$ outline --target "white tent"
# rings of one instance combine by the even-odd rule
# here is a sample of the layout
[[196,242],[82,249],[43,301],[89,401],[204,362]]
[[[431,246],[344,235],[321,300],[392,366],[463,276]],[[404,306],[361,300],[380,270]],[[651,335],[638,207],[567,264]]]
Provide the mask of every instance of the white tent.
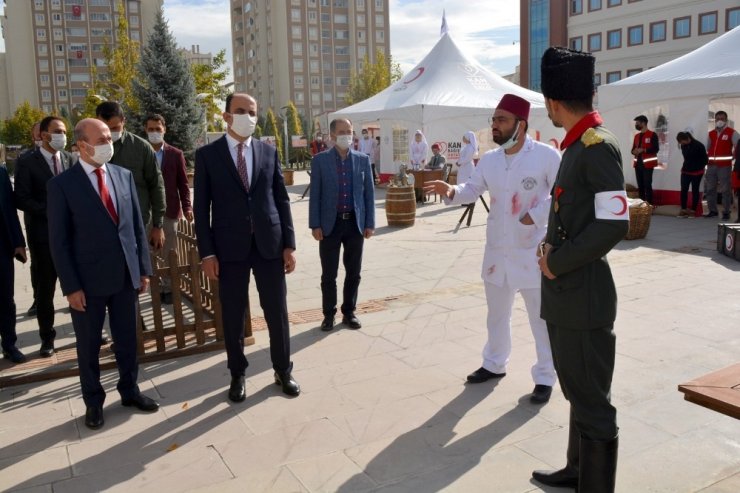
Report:
[[599,109],[605,119],[605,123],[619,138],[624,159],[626,180],[632,184],[636,182],[631,166],[631,150],[633,136],[635,132],[633,118],[643,113],[649,118],[649,127],[659,133],[661,149],[659,160],[667,167],[654,173],[653,187],[656,191],[655,200],[657,204],[677,204],[680,187],[680,169],[683,159],[674,136],[681,131],[690,130],[696,139],[705,143],[710,126],[708,120],[712,113],[721,109],[727,112],[730,120],[740,121],[740,33],[740,29],[736,28],[701,47],[681,57],[626,79],[599,87]]
[[561,138],[564,133],[553,126],[547,117],[542,95],[516,85],[489,71],[460,49],[449,34],[445,33],[422,61],[400,80],[374,96],[330,115],[330,120],[338,117],[349,118],[358,132],[360,127],[379,127],[381,139],[381,173],[396,172],[394,162],[407,162],[409,141],[416,129],[422,129],[430,145],[438,141],[449,161],[455,162],[460,148],[462,135],[469,130],[475,131],[478,138],[480,154],[493,147],[488,119],[504,93],[513,93],[531,102],[530,121],[530,135],[544,141]]

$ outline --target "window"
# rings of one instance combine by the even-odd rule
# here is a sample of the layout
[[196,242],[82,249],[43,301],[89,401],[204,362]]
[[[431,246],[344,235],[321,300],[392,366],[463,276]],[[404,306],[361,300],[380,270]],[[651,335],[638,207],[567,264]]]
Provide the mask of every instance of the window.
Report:
[[53,13],[52,15],[52,19],[54,24],[61,24],[62,20],[62,14],[60,13]]
[[686,38],[691,36],[691,17],[685,17],[677,18],[673,20],[673,27],[674,31],[673,36],[674,39]]
[[666,29],[667,31],[666,21],[658,21],[650,24],[650,43],[665,41],[666,39]]
[[597,87],[601,85],[601,75],[600,73],[596,73],[594,76],[594,86]]
[[607,84],[619,81],[621,78],[621,71],[616,71],[614,72],[608,72],[607,75]]
[[317,55],[318,55],[319,51],[319,48],[317,43],[311,43],[310,46],[310,53],[312,56]]
[[301,42],[293,42],[292,45],[293,53],[296,54],[301,54],[303,50],[302,51],[303,46]]
[[[70,76],[70,81],[73,82],[89,82],[90,80],[90,74],[86,73],[71,73]],[[73,96],[74,94],[74,88],[73,90]]]
[[48,74],[43,74],[41,75],[40,76],[40,81],[42,86],[46,86],[45,87],[50,85],[50,78]]
[[715,10],[715,12],[711,12],[699,14],[699,35],[717,33],[718,29],[718,14]]
[[64,52],[64,45],[62,44],[55,44],[54,46],[54,50],[56,54],[63,54]]
[[348,22],[348,18],[346,14],[335,14],[334,17],[334,23],[340,23],[345,24]]
[[583,40],[581,36],[577,37],[571,38],[570,37],[569,44],[570,49],[578,51],[583,51],[583,47],[582,42]]
[[324,95],[324,100],[325,102],[329,102],[333,101],[333,94],[330,92],[325,92]]
[[51,99],[51,91],[47,89],[42,89],[41,93],[42,101],[50,101]]
[[613,7],[618,6],[622,4],[622,0],[608,0],[607,5],[609,7]]
[[325,29],[321,31],[322,38],[325,39],[330,39],[331,37],[331,31],[327,29]]
[[34,3],[35,9],[39,10],[43,9],[44,5],[44,0],[34,0]]
[[365,27],[366,23],[366,19],[365,14],[357,14],[357,26],[361,27]]
[[350,70],[350,63],[348,62],[336,62],[335,66],[336,70]]
[[315,27],[309,27],[308,31],[310,40],[317,40],[318,38],[318,29]]
[[110,21],[110,14],[106,13],[94,12],[90,12],[89,15],[91,21]]
[[41,24],[42,26],[45,22],[45,15],[40,13],[36,13],[38,14],[35,14],[35,18],[36,24]]
[[39,44],[37,50],[39,55],[46,55],[48,52],[48,45],[44,44]]
[[291,27],[292,37],[300,39],[302,36],[302,31],[301,26],[293,26]]
[[346,0],[334,0],[333,3],[334,7],[337,8],[347,8],[348,6],[348,1]]
[[87,89],[74,88],[72,89],[71,90],[71,96],[74,97],[85,97],[87,94]]
[[298,87],[302,87],[303,85],[303,80],[304,82],[303,76],[295,76],[294,79],[294,86]]
[[63,70],[65,67],[65,60],[63,59],[56,59],[55,62],[55,68]]
[[319,71],[319,61],[317,60],[310,60],[310,69],[311,73],[318,73]]
[[58,95],[60,99],[67,99],[67,90],[65,89],[59,89],[58,91]]
[[331,22],[331,15],[327,13],[322,13],[321,16],[321,22],[323,23],[327,23]]
[[634,75],[638,74],[642,72],[642,69],[638,69],[640,68],[636,69],[631,69],[627,70],[626,75],[626,77],[630,77]]
[[729,31],[736,27],[740,25],[740,7],[735,8],[727,9],[726,14],[726,31]]
[[349,55],[349,46],[336,46],[335,49],[335,54],[339,56],[345,55]]
[[312,104],[320,104],[320,94],[315,92],[314,92],[312,93],[311,94],[311,100]]
[[639,45],[643,44],[643,25],[633,26],[628,28],[628,45],[630,46]]
[[377,14],[375,17],[375,21],[376,27],[383,27],[384,25],[384,15],[381,14]]
[[66,75],[60,74],[56,76],[56,80],[58,84],[65,85],[66,85]]
[[365,0],[356,0],[356,5],[357,9],[364,9],[365,7]]
[[571,0],[570,3],[570,14],[573,15],[577,15],[582,13],[583,11],[583,5],[582,0]]
[[303,59],[299,59],[295,58],[297,59],[293,59],[293,70],[296,72],[302,72],[303,70]]
[[589,0],[589,12],[599,10],[602,8],[602,0]]
[[375,9],[377,10],[381,10],[381,12],[384,8],[384,1],[382,0],[375,0]]
[[130,36],[132,41],[140,42],[140,32],[138,31],[131,31]]
[[622,42],[621,37],[622,33],[621,28],[617,30],[612,30],[607,32],[607,49],[612,49],[621,48]]
[[139,7],[138,2],[134,1],[129,1],[128,6],[129,13],[138,13],[139,11]]
[[367,53],[367,47],[365,46],[358,46],[358,58],[362,60]]
[[334,33],[334,38],[337,39],[349,39],[349,31],[347,30],[335,30]]
[[59,40],[63,39],[63,33],[62,29],[54,29],[53,32],[53,39],[55,40]]
[[308,15],[309,23],[314,24],[318,23],[317,22],[318,17],[317,12],[313,11],[309,12],[308,11]]
[[301,19],[301,13],[300,9],[291,9],[291,20],[294,21],[300,21]]
[[46,39],[46,30],[44,29],[37,29],[36,31],[36,35],[37,39],[41,40],[42,39]]
[[590,52],[601,51],[601,33],[594,34],[590,34],[588,37],[588,49]]
[[333,85],[333,78],[331,77],[324,77],[324,85],[331,86]]
[[364,41],[365,39],[365,31],[361,30],[360,29],[357,33],[357,37],[359,41]]
[[129,22],[131,27],[134,28],[138,28],[139,26],[139,16],[134,15],[130,15],[132,16],[129,16]]
[[377,30],[376,33],[376,39],[375,39],[377,43],[383,43],[385,38],[384,37],[385,32],[382,30]]

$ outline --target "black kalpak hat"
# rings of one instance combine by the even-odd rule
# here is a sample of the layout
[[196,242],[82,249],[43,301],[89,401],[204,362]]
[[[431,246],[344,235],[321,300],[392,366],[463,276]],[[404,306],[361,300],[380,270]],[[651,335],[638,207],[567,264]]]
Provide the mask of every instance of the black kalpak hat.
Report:
[[541,89],[544,96],[550,99],[559,100],[585,100],[593,97],[594,89],[594,78],[595,58],[591,53],[577,51],[561,47],[549,47],[543,55],[541,62]]

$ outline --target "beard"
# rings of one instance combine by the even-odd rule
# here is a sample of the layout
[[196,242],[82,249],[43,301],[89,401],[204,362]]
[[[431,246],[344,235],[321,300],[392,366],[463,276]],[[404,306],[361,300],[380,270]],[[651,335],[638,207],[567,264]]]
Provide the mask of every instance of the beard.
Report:
[[492,137],[494,142],[498,145],[501,145],[507,142],[513,136],[516,129],[516,126],[513,130],[506,134],[499,130],[499,132],[498,136],[492,133]]

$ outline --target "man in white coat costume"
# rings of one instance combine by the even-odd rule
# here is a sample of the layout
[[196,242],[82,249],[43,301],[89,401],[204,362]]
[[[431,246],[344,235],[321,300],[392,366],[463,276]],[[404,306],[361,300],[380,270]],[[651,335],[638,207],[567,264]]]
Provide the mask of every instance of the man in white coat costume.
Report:
[[487,325],[488,340],[483,350],[483,366],[466,377],[469,383],[479,383],[505,376],[511,350],[511,316],[515,293],[520,292],[524,300],[536,346],[537,360],[531,371],[535,384],[531,399],[535,404],[549,401],[556,378],[546,323],[540,318],[541,292],[540,286],[541,278],[537,261],[537,248],[546,231],[551,199],[550,193],[558,171],[560,160],[560,154],[548,145],[532,140],[526,133],[530,104],[518,96],[508,94],[503,96],[493,115],[491,128],[493,139],[500,147],[483,155],[468,183],[453,186],[441,181],[427,182],[425,188],[428,192],[435,191],[445,197],[445,204],[454,205],[474,202],[485,190],[489,191],[491,204],[487,225],[487,237],[482,269],[488,307]]

